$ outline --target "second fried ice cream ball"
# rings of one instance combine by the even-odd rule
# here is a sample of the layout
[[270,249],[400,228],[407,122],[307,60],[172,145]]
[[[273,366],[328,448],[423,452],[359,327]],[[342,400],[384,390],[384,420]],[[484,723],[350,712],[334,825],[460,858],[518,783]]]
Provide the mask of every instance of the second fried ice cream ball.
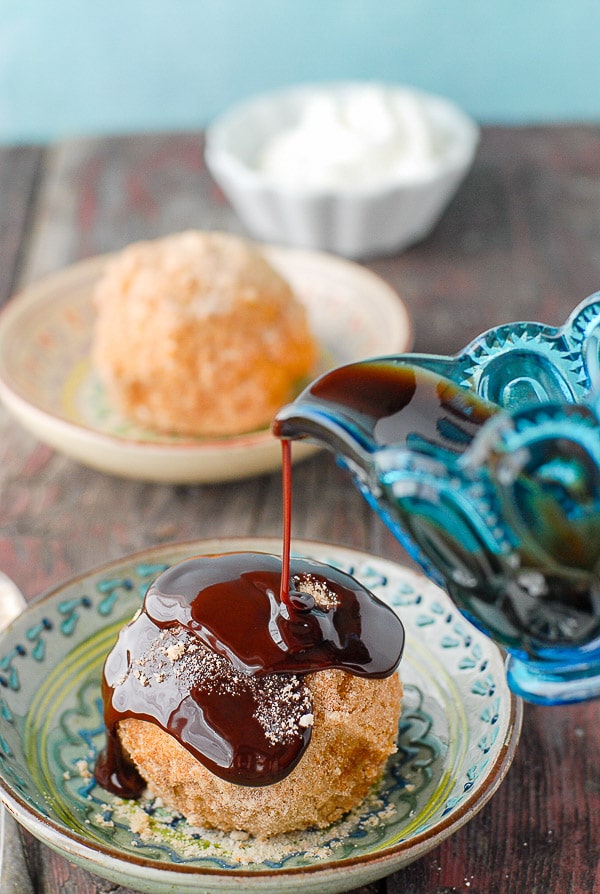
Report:
[[93,362],[117,410],[139,424],[166,433],[213,437],[233,435],[268,426],[274,414],[314,372],[318,351],[309,327],[306,310],[288,283],[252,242],[227,233],[190,230],[155,240],[132,244],[111,259],[95,290],[96,317],[92,350]]

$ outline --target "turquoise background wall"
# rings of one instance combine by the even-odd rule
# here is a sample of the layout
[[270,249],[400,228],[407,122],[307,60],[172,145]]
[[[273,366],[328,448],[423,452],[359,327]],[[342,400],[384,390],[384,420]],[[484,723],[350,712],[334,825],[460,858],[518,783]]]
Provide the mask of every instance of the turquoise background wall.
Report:
[[223,108],[248,95],[292,83],[345,78],[380,79],[408,83],[449,96],[483,123],[530,123],[552,121],[600,121],[600,0],[299,0],[0,0],[0,142],[48,141],[70,135],[195,128],[202,126]]

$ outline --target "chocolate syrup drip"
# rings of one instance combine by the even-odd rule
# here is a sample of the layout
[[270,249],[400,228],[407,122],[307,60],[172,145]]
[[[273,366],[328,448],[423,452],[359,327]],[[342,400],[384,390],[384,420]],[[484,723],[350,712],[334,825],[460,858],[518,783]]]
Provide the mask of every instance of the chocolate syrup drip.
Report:
[[[96,778],[102,786],[123,797],[138,797],[145,785],[124,755],[117,732],[118,723],[128,717],[151,721],[176,738],[189,752],[222,779],[241,785],[268,785],[286,776],[295,767],[310,741],[312,719],[310,697],[303,676],[333,667],[364,677],[383,678],[394,672],[401,658],[404,642],[404,628],[394,612],[345,572],[312,560],[250,552],[193,557],[164,571],[149,588],[139,615],[123,629],[105,664],[103,686],[107,747],[97,761]],[[284,501],[284,542],[289,550],[290,502],[289,493]],[[284,458],[284,487],[291,488],[290,465]]]

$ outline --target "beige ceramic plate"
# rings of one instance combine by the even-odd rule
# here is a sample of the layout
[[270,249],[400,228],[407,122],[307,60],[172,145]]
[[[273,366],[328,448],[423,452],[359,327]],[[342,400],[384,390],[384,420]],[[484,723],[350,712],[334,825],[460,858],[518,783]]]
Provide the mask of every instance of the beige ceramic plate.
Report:
[[[268,430],[222,439],[194,439],[163,436],[125,421],[113,411],[89,361],[94,313],[91,297],[93,288],[106,262],[106,256],[81,262],[39,281],[14,298],[0,314],[0,396],[8,409],[39,439],[84,464],[123,477],[174,483],[190,483],[233,480],[277,469],[280,462],[280,445]],[[368,357],[403,352],[411,346],[411,327],[406,308],[395,291],[379,277],[359,265],[321,253],[266,247],[268,258],[284,274],[308,310],[311,326],[322,348],[322,369]],[[296,460],[316,448],[299,444],[294,452]]]
[[494,794],[511,765],[520,732],[522,703],[508,690],[500,649],[462,618],[445,593],[422,576],[395,563],[334,545],[295,541],[294,552],[341,568],[352,574],[399,613],[407,636],[400,672],[405,688],[397,751],[371,796],[354,812],[328,828],[278,836],[266,843],[193,827],[155,803],[120,802],[96,785],[91,774],[97,753],[105,744],[100,692],[102,666],[122,624],[133,615],[148,584],[166,566],[195,554],[242,550],[280,552],[281,542],[272,538],[205,541],[159,547],[114,562],[63,585],[32,605],[0,635],[0,795],[16,818],[39,839],[74,862],[114,883],[150,894],[276,894],[332,894],[364,885],[395,871],[427,853],[469,821]]

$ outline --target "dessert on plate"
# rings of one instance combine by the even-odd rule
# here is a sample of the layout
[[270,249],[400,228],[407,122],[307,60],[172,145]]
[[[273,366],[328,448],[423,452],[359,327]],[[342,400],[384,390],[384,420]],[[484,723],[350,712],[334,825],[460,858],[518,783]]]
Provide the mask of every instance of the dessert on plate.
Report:
[[93,293],[96,310],[92,349],[92,361],[113,405],[128,419],[162,432],[205,437],[227,436],[267,427],[276,411],[314,374],[318,353],[305,308],[288,283],[254,243],[233,234],[189,230],[154,240],[134,243],[110,259]]
[[97,781],[121,797],[137,797],[146,789],[195,825],[227,831],[239,830],[261,838],[292,830],[327,826],[360,803],[383,772],[388,757],[394,752],[403,691],[397,671],[403,648],[403,627],[396,614],[352,577],[336,568],[307,559],[291,558],[288,571],[282,558],[264,553],[241,552],[191,558],[164,571],[149,588],[140,611],[123,629],[105,664],[103,684],[107,746],[96,764]]

